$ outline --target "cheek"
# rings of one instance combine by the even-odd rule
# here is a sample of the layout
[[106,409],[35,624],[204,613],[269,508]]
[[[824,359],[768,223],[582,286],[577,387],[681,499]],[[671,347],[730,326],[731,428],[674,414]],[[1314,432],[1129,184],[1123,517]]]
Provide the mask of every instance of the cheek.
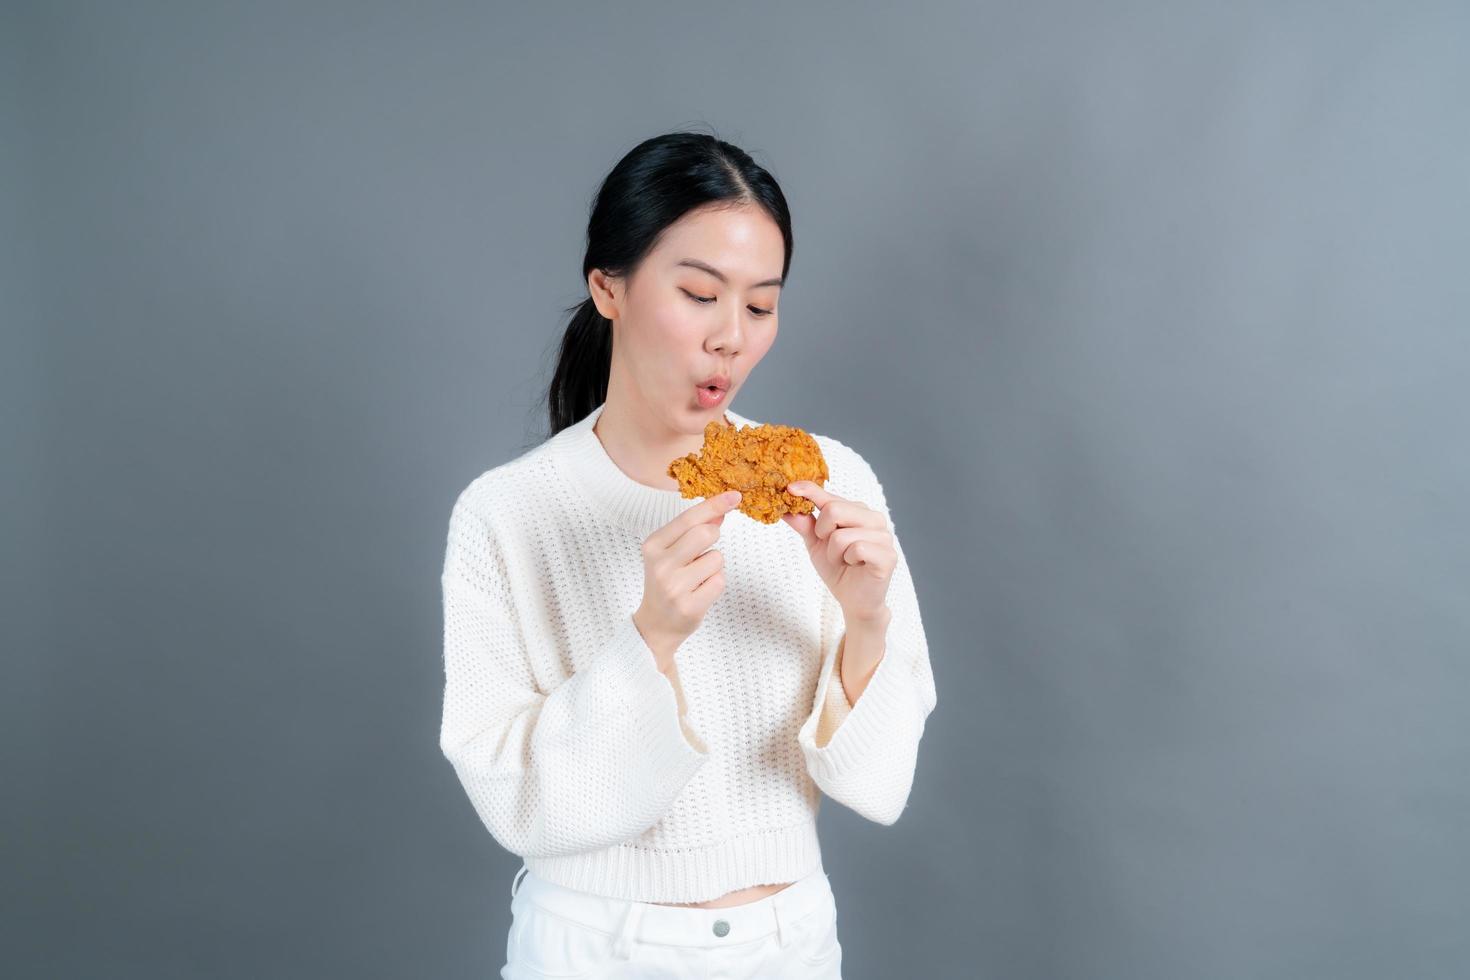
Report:
[[696,310],[682,308],[677,302],[663,303],[651,310],[647,321],[649,362],[660,365],[659,374],[671,374],[683,382],[690,370],[691,359],[698,361],[705,331]]
[[666,349],[671,346],[676,346],[678,341],[698,335],[700,331],[699,320],[690,302],[681,303],[671,300],[659,304],[649,310],[647,319],[651,336]]
[[750,335],[750,341],[746,348],[752,361],[758,361],[774,344],[778,330],[778,323],[769,323],[752,328]]
[[696,359],[702,336],[697,317],[679,308],[678,303],[663,303],[640,310],[635,366],[646,383],[657,386],[668,385],[672,379],[681,384],[688,380],[691,358]]

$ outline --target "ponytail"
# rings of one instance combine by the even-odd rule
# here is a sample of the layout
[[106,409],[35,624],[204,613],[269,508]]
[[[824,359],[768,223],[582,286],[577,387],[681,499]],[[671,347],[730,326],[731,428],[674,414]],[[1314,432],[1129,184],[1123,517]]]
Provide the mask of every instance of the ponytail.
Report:
[[572,316],[563,336],[557,365],[547,397],[551,431],[553,435],[583,418],[606,399],[611,364],[612,344],[611,322],[598,311],[590,296],[579,304],[568,309]]

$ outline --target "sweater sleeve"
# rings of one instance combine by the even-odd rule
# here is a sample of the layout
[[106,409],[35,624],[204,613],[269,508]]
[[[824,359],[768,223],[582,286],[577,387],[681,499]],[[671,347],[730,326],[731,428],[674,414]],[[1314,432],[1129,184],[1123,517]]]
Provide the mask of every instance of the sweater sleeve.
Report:
[[797,733],[810,775],[824,793],[868,819],[886,825],[894,824],[907,804],[915,773],[918,749],[927,718],[938,703],[926,639],[912,577],[881,486],[867,463],[853,454],[864,484],[855,497],[883,514],[894,537],[897,564],[890,580],[887,604],[892,613],[886,633],[885,651],[856,704],[848,702],[839,673],[845,626],[840,605],[823,586],[824,622],[836,628],[823,630],[826,644],[812,711]]
[[504,563],[483,523],[458,502],[453,513],[442,578],[445,683],[440,745],[483,823],[501,846],[522,857],[552,857],[599,849],[639,836],[661,818],[710,755],[699,734],[689,725],[677,679],[664,675],[629,613],[614,624],[595,658],[547,691],[538,689],[512,607]]
[[841,673],[842,650],[839,644],[838,653],[832,668],[827,690],[815,735],[815,743],[818,748],[823,748],[828,744],[838,728],[852,709],[841,681]]

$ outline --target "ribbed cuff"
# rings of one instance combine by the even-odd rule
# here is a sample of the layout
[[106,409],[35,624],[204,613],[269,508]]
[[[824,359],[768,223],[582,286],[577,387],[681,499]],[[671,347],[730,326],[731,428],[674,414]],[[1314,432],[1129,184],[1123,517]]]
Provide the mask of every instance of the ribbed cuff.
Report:
[[667,677],[658,670],[656,658],[629,615],[623,618],[616,630],[609,648],[599,657],[600,665],[607,673],[603,680],[619,689],[634,725],[635,747],[640,756],[629,763],[642,766],[654,783],[654,794],[661,799],[666,793],[671,800],[710,757],[706,742],[683,715],[675,687]]
[[[825,746],[820,746],[815,736],[821,717],[815,713],[800,730],[798,739],[813,777],[820,782],[834,783],[849,771],[859,768],[884,752],[898,734],[907,734],[917,727],[920,714],[910,669],[900,650],[889,645],[864,690]],[[830,685],[840,685],[840,677],[830,668],[819,683],[817,704],[825,710],[825,703],[837,692],[830,692]]]
[[851,713],[852,707],[841,681],[842,652],[841,647],[830,672],[830,676],[822,706],[815,736],[815,744],[819,749],[826,746],[847,716]]

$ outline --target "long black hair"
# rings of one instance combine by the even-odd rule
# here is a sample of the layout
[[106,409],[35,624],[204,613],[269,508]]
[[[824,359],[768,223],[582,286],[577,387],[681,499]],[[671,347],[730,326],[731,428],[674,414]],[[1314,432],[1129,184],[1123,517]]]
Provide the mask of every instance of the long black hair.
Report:
[[[779,226],[785,245],[782,278],[789,272],[793,247],[790,215],[784,195],[775,179],[745,151],[713,135],[679,130],[644,140],[627,153],[604,178],[590,209],[582,276],[584,285],[593,268],[612,276],[630,276],[666,227],[691,210],[714,202],[749,203],[762,207]],[[606,399],[612,356],[611,322],[601,315],[590,297],[564,311],[572,314],[564,335],[546,401],[552,436],[583,418]]]

